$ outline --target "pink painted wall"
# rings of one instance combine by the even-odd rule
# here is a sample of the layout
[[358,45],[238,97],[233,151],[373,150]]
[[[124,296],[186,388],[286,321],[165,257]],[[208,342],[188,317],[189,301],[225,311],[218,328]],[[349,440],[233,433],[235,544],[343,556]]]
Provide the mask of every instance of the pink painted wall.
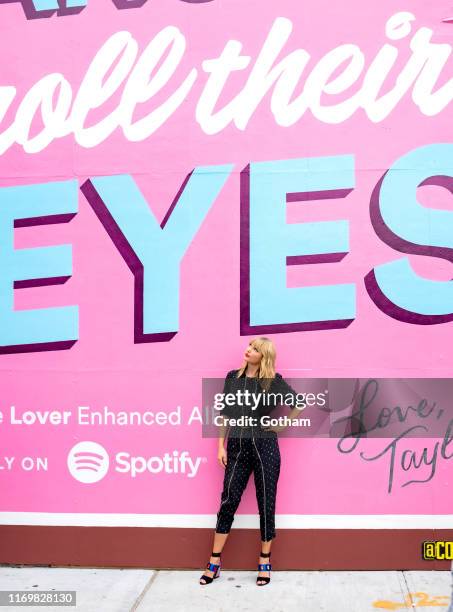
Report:
[[[194,4],[177,0],[150,0],[141,7],[120,10],[109,0],[92,1],[77,14],[28,19],[20,2],[0,4],[1,86],[16,86],[17,94],[0,123],[2,136],[14,121],[20,102],[33,85],[47,73],[62,73],[76,93],[92,59],[110,35],[127,30],[138,43],[138,56],[158,32],[170,25],[178,28],[186,43],[183,58],[167,85],[150,101],[138,106],[134,119],[141,118],[168,99],[194,67],[198,77],[180,106],[156,131],[141,141],[130,141],[118,127],[107,139],[89,148],[76,142],[73,132],[55,139],[35,154],[14,141],[0,156],[0,187],[76,179],[81,186],[90,177],[130,173],[160,224],[188,172],[198,166],[233,164],[234,168],[181,261],[178,332],[168,341],[134,343],[134,277],[80,189],[77,213],[70,222],[17,228],[14,235],[15,249],[72,243],[73,276],[64,284],[14,289],[14,309],[31,309],[75,305],[79,307],[79,339],[67,350],[5,352],[0,355],[1,467],[0,511],[211,514],[217,512],[223,474],[216,462],[216,439],[202,439],[200,423],[177,426],[93,426],[76,424],[77,405],[116,411],[171,411],[181,405],[184,422],[200,402],[202,377],[224,377],[228,370],[239,367],[250,336],[240,334],[240,171],[251,162],[353,154],[355,163],[355,187],[347,197],[305,205],[297,202],[287,204],[288,223],[348,219],[350,236],[349,254],[338,262],[288,267],[288,287],[345,283],[356,284],[356,317],[347,327],[271,333],[278,350],[277,369],[286,377],[451,377],[453,350],[452,323],[414,324],[391,317],[372,301],[363,280],[372,268],[405,255],[416,273],[439,282],[452,279],[451,259],[397,252],[378,237],[370,219],[370,199],[377,182],[398,158],[419,147],[452,141],[451,110],[448,106],[429,116],[420,110],[408,91],[382,121],[372,121],[361,108],[339,123],[325,123],[308,110],[290,127],[279,125],[271,110],[271,93],[265,95],[243,131],[231,123],[213,135],[205,132],[196,119],[196,107],[207,79],[202,61],[218,57],[228,40],[241,41],[243,54],[252,57],[248,67],[231,75],[216,108],[220,108],[240,92],[276,18],[290,19],[293,30],[279,57],[304,48],[311,56],[296,93],[301,93],[306,75],[327,52],[346,43],[357,45],[364,54],[365,71],[384,44],[393,44],[400,52],[381,93],[391,90],[411,55],[409,41],[420,28],[432,29],[432,43],[451,45],[453,25],[442,20],[452,15],[449,2],[361,2],[225,0]],[[450,512],[447,461],[439,456],[434,477],[426,483],[402,487],[409,478],[427,479],[432,469],[428,465],[408,473],[397,466],[393,491],[388,495],[389,459],[366,462],[357,453],[339,454],[335,440],[285,439],[281,441],[283,463],[277,503],[278,514],[429,514]],[[68,470],[67,457],[74,445],[85,440],[99,443],[111,457],[122,450],[136,456],[155,457],[174,450],[203,458],[196,476],[146,472],[133,478],[110,469],[104,478],[92,484],[80,483]],[[13,425],[10,421],[11,404],[17,412],[55,410],[72,412],[68,425]],[[400,11],[412,12],[411,33],[399,41],[386,38],[386,22]],[[418,190],[422,204],[451,211],[451,193],[439,186],[427,186]],[[90,112],[86,125],[93,125],[116,109],[124,85],[100,108]],[[48,470],[26,470],[19,465],[23,456],[48,457]],[[322,98],[324,105],[337,104],[360,90],[361,76],[343,93]],[[239,512],[256,513],[255,493],[249,488]],[[410,440],[406,448],[435,450],[435,440]],[[365,441],[362,448],[375,455],[386,440]],[[435,89],[451,78],[451,63],[447,61]],[[34,134],[43,128],[40,118],[34,122]],[[16,457],[9,469],[5,457]]]

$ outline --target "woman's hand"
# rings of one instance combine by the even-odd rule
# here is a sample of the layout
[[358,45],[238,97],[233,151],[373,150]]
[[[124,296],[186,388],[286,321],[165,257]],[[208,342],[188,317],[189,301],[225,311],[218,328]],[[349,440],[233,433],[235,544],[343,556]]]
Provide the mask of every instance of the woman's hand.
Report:
[[227,460],[227,452],[224,446],[223,445],[219,447],[218,452],[218,456],[217,458],[220,464],[224,469],[226,468]]

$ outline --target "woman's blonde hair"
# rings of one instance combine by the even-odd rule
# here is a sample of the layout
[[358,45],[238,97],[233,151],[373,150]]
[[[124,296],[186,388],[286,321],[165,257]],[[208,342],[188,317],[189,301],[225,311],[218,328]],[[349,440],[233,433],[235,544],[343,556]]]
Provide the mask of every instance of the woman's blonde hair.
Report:
[[[249,343],[252,347],[259,351],[262,355],[257,376],[261,379],[265,379],[259,382],[264,390],[268,390],[275,375],[275,370],[276,350],[273,341],[266,337],[259,337],[251,340]],[[244,358],[244,362],[237,372],[237,377],[240,377],[245,371],[248,364]]]

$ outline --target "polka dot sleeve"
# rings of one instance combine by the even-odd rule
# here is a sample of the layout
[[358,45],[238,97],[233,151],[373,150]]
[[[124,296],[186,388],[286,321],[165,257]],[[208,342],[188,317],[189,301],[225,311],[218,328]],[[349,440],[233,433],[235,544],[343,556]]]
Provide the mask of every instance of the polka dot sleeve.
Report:
[[[295,407],[300,410],[306,409],[306,404],[304,399],[302,398],[302,394],[294,390],[285,380],[280,373],[276,373],[272,390],[276,392],[281,393],[285,401],[283,405],[291,409]],[[291,395],[291,403],[289,398]]]
[[[224,396],[232,391],[232,387],[231,382],[235,375],[237,370],[232,370],[227,373],[225,378],[223,390],[222,392]],[[230,417],[234,416],[234,406],[226,406],[225,404],[219,412],[219,413],[225,416]]]

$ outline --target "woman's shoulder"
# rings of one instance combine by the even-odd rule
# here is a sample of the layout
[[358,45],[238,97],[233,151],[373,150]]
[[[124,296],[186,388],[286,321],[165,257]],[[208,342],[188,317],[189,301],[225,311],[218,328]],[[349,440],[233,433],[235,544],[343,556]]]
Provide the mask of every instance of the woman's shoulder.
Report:
[[271,383],[274,388],[280,388],[284,382],[284,379],[281,373],[277,372],[276,371],[275,376]]
[[[237,374],[239,370],[237,369],[233,369],[229,371],[228,371],[226,375],[226,378],[236,378]],[[275,378],[274,378],[277,382],[283,380],[283,376],[278,372],[275,373]]]

